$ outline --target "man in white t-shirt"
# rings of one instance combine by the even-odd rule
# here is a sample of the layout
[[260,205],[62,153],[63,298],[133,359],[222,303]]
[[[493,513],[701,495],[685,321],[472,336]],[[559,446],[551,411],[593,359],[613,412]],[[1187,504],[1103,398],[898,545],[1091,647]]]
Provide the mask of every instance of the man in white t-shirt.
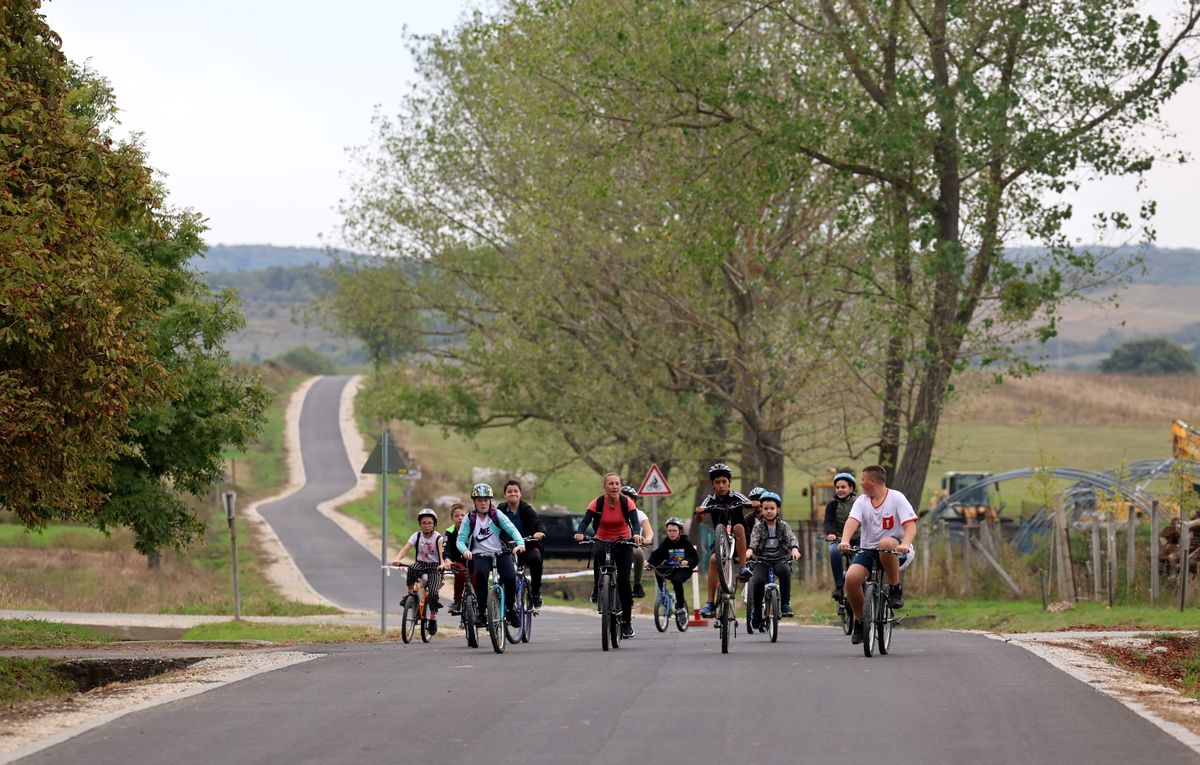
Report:
[[[634,548],[632,573],[633,593],[634,598],[642,598],[646,596],[642,583],[642,577],[645,561],[644,547]],[[639,509],[635,509],[643,538],[643,545],[651,545],[653,538],[653,531],[647,515]],[[620,490],[621,494],[627,497],[635,504],[639,501],[639,491],[630,485],[623,485]]]
[[[881,466],[871,465],[861,470],[860,483],[863,493],[855,500],[843,530],[839,550],[846,553],[851,549],[850,541],[861,528],[860,544],[862,551],[856,554],[846,575],[844,593],[853,611],[855,619],[851,641],[856,644],[863,642],[863,584],[877,565],[882,565],[889,585],[889,600],[893,608],[903,607],[903,596],[900,583],[901,555],[909,554],[916,535],[916,514],[906,497],[898,491],[889,489],[886,484],[886,472]],[[898,554],[880,554],[878,550],[891,550]]]

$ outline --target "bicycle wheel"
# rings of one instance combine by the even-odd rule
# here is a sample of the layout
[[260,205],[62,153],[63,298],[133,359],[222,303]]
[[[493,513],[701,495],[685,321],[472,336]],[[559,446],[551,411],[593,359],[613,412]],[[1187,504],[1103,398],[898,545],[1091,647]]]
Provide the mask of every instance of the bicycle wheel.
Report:
[[403,603],[401,629],[401,635],[402,641],[406,644],[410,643],[415,633],[417,621],[418,621],[416,608],[411,605],[412,597],[411,593],[405,596]]
[[733,606],[729,600],[725,600],[722,604],[719,616],[719,626],[721,645],[721,652],[726,655],[729,651],[730,635],[732,630],[733,612]]
[[494,587],[489,589],[487,605],[488,633],[494,652],[499,654],[505,652],[506,638],[505,613],[503,613],[501,592]]
[[880,610],[882,617],[878,625],[878,650],[881,655],[887,655],[890,649],[890,645],[894,620],[894,615],[886,596],[883,599],[883,604]]
[[780,596],[777,589],[772,588],[768,591],[765,599],[763,619],[763,625],[769,636],[772,643],[777,643],[780,614]]
[[732,557],[730,549],[730,538],[724,526],[719,526],[716,531],[714,546],[719,585],[722,592],[728,595],[732,594],[733,573],[732,568]]
[[532,602],[532,596],[528,587],[525,587],[521,602],[521,642],[526,643],[530,643],[531,637],[534,612]]
[[601,611],[602,643],[602,651],[608,651],[609,647],[611,631],[611,625],[614,620],[614,615],[611,608],[611,599],[610,595],[611,583],[608,577],[604,576],[601,580],[599,587],[598,599]]
[[752,595],[751,582],[746,582],[743,588],[743,600],[745,611],[745,621],[747,634],[753,634],[754,630],[751,618],[752,612],[751,604]]
[[863,629],[863,647],[864,655],[868,658],[873,656],[876,633],[875,625],[876,595],[879,586],[874,582],[867,582],[864,586],[864,597],[862,625]]
[[478,611],[477,600],[473,594],[469,594],[463,597],[461,614],[468,646],[472,648],[477,648],[479,644],[478,639]]
[[661,633],[665,632],[669,626],[671,606],[669,599],[661,590],[657,598],[656,596],[653,613],[655,628]]
[[620,601],[618,589],[614,581],[610,586],[609,590],[611,599],[609,611],[613,615],[610,624],[610,631],[609,642],[614,649],[619,648],[624,614]]
[[850,636],[853,626],[853,612],[843,597],[838,606],[838,614],[844,635]]
[[518,623],[516,627],[511,626],[506,618],[504,624],[508,642],[513,643],[518,643],[522,642],[523,634],[523,602],[524,584],[522,578],[518,577],[516,587],[516,599],[514,604],[518,614]]

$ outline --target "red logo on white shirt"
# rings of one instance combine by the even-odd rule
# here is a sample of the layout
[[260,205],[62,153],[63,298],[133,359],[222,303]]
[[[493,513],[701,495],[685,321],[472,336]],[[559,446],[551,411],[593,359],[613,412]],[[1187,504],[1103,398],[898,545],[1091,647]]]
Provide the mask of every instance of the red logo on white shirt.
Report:
[[894,516],[883,516],[882,519],[882,528],[885,530],[891,530],[894,526]]

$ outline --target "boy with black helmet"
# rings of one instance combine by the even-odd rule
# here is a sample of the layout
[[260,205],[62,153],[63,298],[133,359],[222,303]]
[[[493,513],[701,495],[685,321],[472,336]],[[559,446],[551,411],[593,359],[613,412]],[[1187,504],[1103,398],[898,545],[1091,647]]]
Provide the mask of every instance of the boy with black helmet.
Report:
[[[699,554],[695,547],[683,532],[683,521],[675,516],[665,521],[666,535],[658,547],[651,552],[647,559],[647,565],[655,568],[655,576],[659,589],[663,588],[667,579],[673,584],[677,609],[686,615],[688,608],[683,585],[692,577],[692,570],[699,562]],[[658,570],[659,566],[675,566],[663,573]]]
[[[709,468],[708,474],[714,491],[695,510],[696,520],[702,522],[704,514],[709,513],[714,528],[722,524],[733,537],[740,566],[738,581],[747,581],[752,573],[747,566],[746,549],[747,536],[743,511],[751,503],[747,496],[731,489],[732,471],[726,464],[718,462]],[[718,580],[715,553],[710,558],[708,578],[708,600],[700,612],[703,617],[711,617],[715,611],[714,602]]]

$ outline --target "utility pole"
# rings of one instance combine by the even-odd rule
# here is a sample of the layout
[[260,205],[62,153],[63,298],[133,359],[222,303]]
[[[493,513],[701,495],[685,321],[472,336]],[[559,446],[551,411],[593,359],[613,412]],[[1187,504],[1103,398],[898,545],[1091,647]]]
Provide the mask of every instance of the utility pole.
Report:
[[239,622],[241,618],[238,562],[235,522],[236,506],[236,492],[231,490],[223,492],[223,500],[231,538],[233,598],[234,604],[234,620]]

